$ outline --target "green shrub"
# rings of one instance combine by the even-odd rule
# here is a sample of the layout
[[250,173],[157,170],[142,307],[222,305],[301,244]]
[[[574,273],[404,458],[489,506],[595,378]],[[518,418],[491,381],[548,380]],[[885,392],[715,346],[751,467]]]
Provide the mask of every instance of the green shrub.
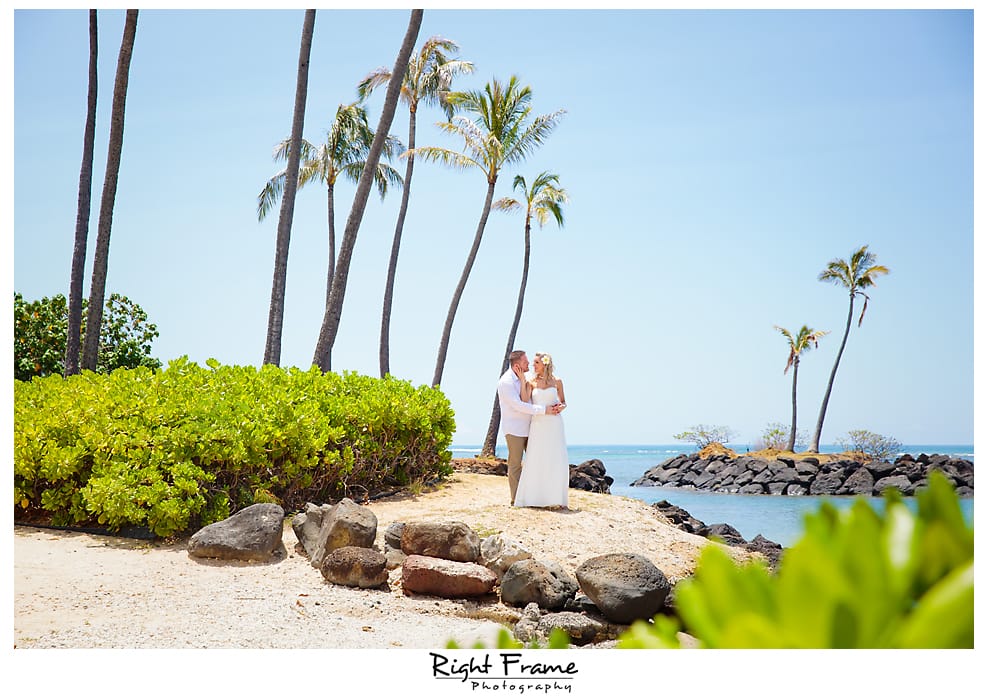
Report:
[[[677,585],[674,603],[687,632],[708,648],[974,648],[974,531],[965,521],[952,486],[942,474],[933,471],[928,487],[916,492],[917,515],[913,514],[898,494],[889,491],[882,515],[861,499],[844,513],[825,503],[818,512],[807,517],[803,538],[785,553],[775,576],[758,562],[738,566],[716,546],[703,550],[694,576]],[[680,648],[675,620],[659,616],[651,624],[637,621],[620,639],[619,648]]]
[[685,441],[694,443],[700,449],[710,444],[715,443],[727,445],[736,434],[735,431],[726,426],[710,426],[701,424],[692,426],[691,428],[673,436],[678,441]]
[[[68,330],[68,308],[66,296],[60,294],[27,303],[19,293],[14,293],[14,379],[26,381],[39,376],[46,376],[63,373]],[[160,369],[161,363],[150,355],[152,342],[159,334],[155,325],[149,322],[147,314],[138,304],[114,292],[106,301],[101,326],[97,373],[108,373],[117,368],[132,368],[140,366]],[[83,298],[79,345],[84,345],[87,307],[87,300]]]
[[277,502],[289,510],[346,496],[361,497],[388,488],[451,473],[449,446],[455,425],[451,406],[442,392],[389,377],[382,379],[310,370],[222,366],[211,359],[205,369],[184,358],[171,362],[166,370],[119,369],[106,376],[87,372],[65,379],[57,375],[14,384],[14,507],[23,514],[43,511],[57,524],[99,523],[115,529],[125,525],[146,526],[162,537],[221,519],[254,502]]
[[885,461],[898,454],[903,445],[894,438],[882,435],[866,430],[850,430],[845,437],[841,438],[840,445],[844,451],[860,453],[865,455],[874,461]]

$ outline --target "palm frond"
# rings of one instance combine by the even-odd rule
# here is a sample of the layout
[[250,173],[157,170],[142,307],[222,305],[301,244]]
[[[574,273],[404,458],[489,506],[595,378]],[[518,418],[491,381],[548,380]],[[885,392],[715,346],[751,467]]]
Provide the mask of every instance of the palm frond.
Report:
[[267,182],[258,196],[258,203],[257,212],[259,222],[263,220],[270,211],[281,196],[283,192],[286,178],[286,171],[282,170]]
[[492,208],[501,211],[509,213],[522,209],[522,204],[516,199],[508,197],[504,197],[497,200],[492,204]]
[[383,67],[379,67],[367,75],[358,83],[357,90],[359,101],[363,102],[367,100],[376,88],[387,84],[391,77],[391,71],[387,68]]
[[438,162],[449,167],[459,169],[466,169],[472,166],[480,169],[486,172],[485,166],[481,163],[465,154],[456,152],[445,148],[425,146],[406,151],[401,157],[406,157],[409,153],[413,153],[418,157],[429,162]]

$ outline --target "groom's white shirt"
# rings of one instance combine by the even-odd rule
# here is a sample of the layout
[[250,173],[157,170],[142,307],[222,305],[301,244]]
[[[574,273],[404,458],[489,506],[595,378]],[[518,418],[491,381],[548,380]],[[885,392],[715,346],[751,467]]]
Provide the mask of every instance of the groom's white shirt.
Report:
[[545,407],[522,401],[520,397],[521,381],[510,367],[499,380],[497,388],[501,411],[501,427],[504,434],[527,438],[529,434],[530,421],[532,416],[545,414]]

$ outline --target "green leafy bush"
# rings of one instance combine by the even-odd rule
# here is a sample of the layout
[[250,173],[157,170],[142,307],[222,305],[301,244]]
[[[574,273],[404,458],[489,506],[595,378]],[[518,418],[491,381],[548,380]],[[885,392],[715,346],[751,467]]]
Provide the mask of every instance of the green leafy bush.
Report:
[[391,487],[434,478],[451,472],[449,447],[455,425],[452,408],[441,391],[392,378],[378,379],[350,373],[337,374],[311,370],[222,366],[211,359],[205,369],[184,358],[171,362],[166,370],[121,369],[104,376],[88,372],[65,379],[57,375],[14,384],[14,505],[21,515],[45,513],[57,524],[100,523],[114,529],[127,525],[148,527],[161,537],[221,519],[254,502],[276,501],[289,510],[346,496],[359,497]]
[[[929,486],[916,492],[917,515],[913,514],[899,494],[889,491],[882,515],[861,498],[843,513],[826,502],[816,514],[808,515],[802,540],[785,552],[775,576],[757,561],[739,567],[717,546],[703,550],[694,576],[676,586],[675,606],[687,632],[708,648],[974,648],[974,530],[966,523],[953,488],[941,473],[931,472]],[[659,616],[652,623],[636,622],[620,639],[619,648],[679,648],[677,621]]]
[[[14,294],[14,378],[25,381],[37,376],[61,375],[63,371],[68,330],[68,310],[66,297],[60,294],[28,302],[18,293]],[[100,346],[97,363],[97,373],[107,373],[120,367],[133,368],[140,366],[159,368],[161,363],[150,355],[152,342],[159,334],[155,325],[149,322],[146,312],[136,303],[114,292],[106,302],[100,332]],[[80,345],[85,342],[86,309],[87,301],[83,298],[80,334]]]

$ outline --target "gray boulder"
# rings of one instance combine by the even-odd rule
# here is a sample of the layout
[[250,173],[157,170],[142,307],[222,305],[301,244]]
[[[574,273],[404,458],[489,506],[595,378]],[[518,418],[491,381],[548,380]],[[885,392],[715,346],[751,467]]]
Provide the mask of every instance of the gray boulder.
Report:
[[505,573],[515,562],[532,558],[532,554],[521,547],[517,541],[500,533],[484,538],[480,544],[480,557],[478,562],[490,569],[495,573],[500,581]]
[[327,555],[320,566],[320,570],[326,580],[332,583],[351,587],[370,588],[380,587],[388,582],[388,575],[387,562],[385,555],[372,549],[349,546],[335,549]]
[[318,546],[320,530],[326,513],[333,509],[331,505],[318,506],[312,503],[307,503],[304,511],[295,515],[292,520],[292,527],[298,541],[308,557],[312,557]]
[[874,490],[877,494],[882,494],[888,488],[893,488],[905,493],[912,493],[913,489],[910,479],[903,475],[897,475],[893,476],[888,476],[880,479],[875,483]]
[[401,550],[408,555],[426,556],[464,562],[476,562],[480,555],[480,538],[469,526],[461,522],[414,522],[406,524],[401,535]]
[[519,607],[533,602],[543,609],[556,610],[563,609],[575,596],[579,586],[576,578],[554,561],[540,561],[529,558],[514,563],[504,574],[501,580],[501,600],[506,604]]
[[377,518],[370,509],[359,505],[349,498],[344,498],[329,509],[324,515],[316,547],[311,557],[312,566],[320,568],[325,558],[334,550],[346,546],[353,546],[363,548],[372,548],[377,534]]
[[872,496],[875,482],[873,474],[868,467],[862,466],[850,475],[843,485],[838,491],[838,495],[861,495]]
[[576,575],[581,590],[589,597],[608,620],[621,624],[629,624],[638,619],[650,619],[662,609],[671,586],[663,572],[644,556],[632,553],[614,553],[591,558],[577,568]]
[[497,577],[492,571],[476,563],[455,561],[420,555],[409,555],[402,565],[402,584],[404,592],[425,594],[448,598],[480,597],[491,593],[497,583]]
[[834,495],[842,485],[844,481],[843,472],[829,472],[831,473],[822,472],[812,481],[809,491],[811,495]]
[[259,503],[247,507],[224,520],[206,526],[193,534],[188,543],[188,552],[190,556],[201,558],[213,558],[229,560],[260,561],[269,560],[284,551],[282,539],[284,512],[279,505],[272,503]]

